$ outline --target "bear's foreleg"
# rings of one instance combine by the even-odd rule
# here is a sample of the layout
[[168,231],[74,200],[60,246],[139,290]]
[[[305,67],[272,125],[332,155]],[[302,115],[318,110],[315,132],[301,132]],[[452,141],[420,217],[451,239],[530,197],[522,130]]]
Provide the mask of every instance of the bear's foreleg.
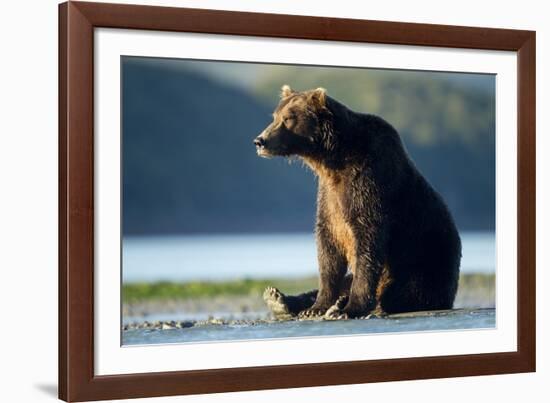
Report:
[[303,318],[322,316],[337,300],[340,296],[342,286],[347,270],[347,262],[344,256],[336,246],[329,231],[322,226],[318,226],[317,231],[317,243],[319,271],[319,288],[316,300],[312,307],[303,311],[298,315]]
[[363,235],[359,238],[364,240],[363,244],[358,245],[354,261],[354,267],[352,267],[353,277],[348,300],[346,306],[342,309],[342,313],[350,318],[355,318],[364,316],[369,314],[377,307],[376,292],[384,266],[385,256],[383,252],[385,249],[385,238],[380,231],[369,231],[369,233]]

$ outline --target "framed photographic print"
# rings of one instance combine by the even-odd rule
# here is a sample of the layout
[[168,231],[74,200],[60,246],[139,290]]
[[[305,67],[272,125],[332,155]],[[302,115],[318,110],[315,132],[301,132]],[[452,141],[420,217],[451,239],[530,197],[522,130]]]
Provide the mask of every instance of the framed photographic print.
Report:
[[68,1],[59,7],[59,398],[68,401],[95,400],[526,372],[535,371],[535,32],[526,31]]

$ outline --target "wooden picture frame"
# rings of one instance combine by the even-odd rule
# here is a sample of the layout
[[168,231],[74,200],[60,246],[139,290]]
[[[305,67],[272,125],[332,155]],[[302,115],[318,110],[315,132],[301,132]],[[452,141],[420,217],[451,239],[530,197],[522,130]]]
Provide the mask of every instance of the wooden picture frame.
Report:
[[[343,19],[176,8],[72,2],[59,5],[59,398],[68,401],[99,400],[329,385],[526,372],[535,371],[535,56],[535,32],[526,31]],[[518,192],[517,341],[518,347],[516,352],[309,364],[100,376],[94,375],[94,66],[94,29],[98,27],[304,39],[512,51],[517,52],[518,66],[517,140],[518,160]]]

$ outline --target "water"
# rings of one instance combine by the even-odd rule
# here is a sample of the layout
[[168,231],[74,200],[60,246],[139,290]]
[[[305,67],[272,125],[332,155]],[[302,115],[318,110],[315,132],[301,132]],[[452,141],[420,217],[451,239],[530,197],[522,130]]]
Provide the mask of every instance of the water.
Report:
[[380,333],[460,330],[467,329],[482,329],[495,327],[495,309],[481,309],[479,310],[469,310],[451,311],[447,313],[438,315],[405,315],[397,318],[336,321],[293,321],[251,324],[223,325],[206,325],[180,329],[158,330],[139,329],[124,331],[122,335],[122,344],[127,345],[160,344],[175,343],[239,340],[321,336],[350,335]]
[[[317,262],[315,242],[313,234],[272,234],[266,235],[249,234],[245,235],[204,235],[161,237],[126,237],[123,241],[123,281],[157,281],[224,280],[247,277],[251,278],[298,277],[312,276],[317,274]],[[461,272],[465,273],[479,272],[493,273],[495,269],[495,241],[494,232],[462,232],[461,236],[463,249]]]

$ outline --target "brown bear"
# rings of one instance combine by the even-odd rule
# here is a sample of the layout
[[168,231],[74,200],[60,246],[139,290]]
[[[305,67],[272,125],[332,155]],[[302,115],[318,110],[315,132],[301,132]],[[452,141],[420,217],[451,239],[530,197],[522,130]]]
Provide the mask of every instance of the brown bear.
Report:
[[319,272],[319,289],[295,296],[287,296],[271,286],[265,291],[264,298],[275,316],[310,318],[322,316],[328,319],[351,318],[402,312],[451,309],[457,289],[461,256],[461,241],[453,219],[441,196],[435,191],[411,161],[397,132],[388,122],[375,115],[354,112],[328,95],[322,88],[297,93],[285,84],[282,89],[280,102],[273,114],[273,122],[253,141],[261,157],[282,156],[298,156],[318,177],[316,232]]

